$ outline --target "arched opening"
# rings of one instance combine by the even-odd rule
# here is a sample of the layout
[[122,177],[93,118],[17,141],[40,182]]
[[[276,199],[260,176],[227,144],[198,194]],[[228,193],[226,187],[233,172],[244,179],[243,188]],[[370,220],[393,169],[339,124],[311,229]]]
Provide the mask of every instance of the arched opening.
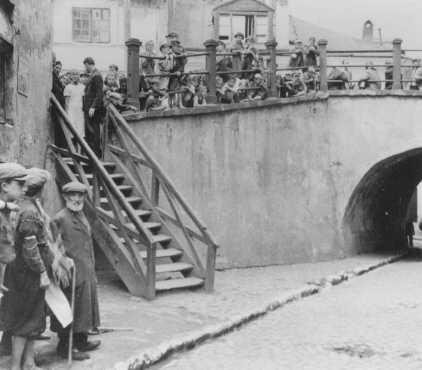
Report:
[[359,252],[394,250],[405,247],[406,243],[405,230],[406,222],[414,221],[409,212],[409,205],[418,184],[422,179],[422,148],[416,148],[390,157],[376,164],[368,171],[354,190],[347,206],[343,221],[343,229],[346,242]]

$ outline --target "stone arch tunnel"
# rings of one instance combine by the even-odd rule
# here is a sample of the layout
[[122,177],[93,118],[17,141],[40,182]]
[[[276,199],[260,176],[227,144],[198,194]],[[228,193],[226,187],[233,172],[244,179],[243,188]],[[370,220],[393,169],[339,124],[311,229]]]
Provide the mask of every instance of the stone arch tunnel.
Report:
[[394,250],[405,246],[405,225],[411,218],[409,211],[410,203],[418,185],[422,180],[422,147],[403,152],[385,159],[374,165],[365,175],[354,190],[347,205],[343,221],[344,236],[346,241],[355,247],[358,252],[364,246],[366,251],[371,250]]

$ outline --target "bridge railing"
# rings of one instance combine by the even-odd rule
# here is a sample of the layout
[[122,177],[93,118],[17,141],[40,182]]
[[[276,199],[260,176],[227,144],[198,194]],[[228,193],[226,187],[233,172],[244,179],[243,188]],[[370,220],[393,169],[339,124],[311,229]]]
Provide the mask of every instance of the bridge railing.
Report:
[[[206,83],[207,92],[206,99],[207,103],[217,103],[217,94],[216,77],[231,74],[240,74],[260,72],[266,75],[269,96],[278,97],[280,87],[277,83],[277,79],[282,72],[306,71],[307,66],[290,67],[279,65],[280,59],[289,57],[296,52],[277,49],[277,42],[273,40],[267,41],[265,45],[266,49],[259,51],[259,56],[266,56],[268,65],[248,70],[241,70],[241,53],[236,51],[217,53],[218,42],[214,40],[209,40],[204,43],[205,49],[196,48],[185,54],[174,58],[190,58],[205,57],[205,70],[177,73],[142,74],[140,66],[140,58],[150,58],[158,60],[164,59],[164,57],[149,56],[140,54],[141,42],[137,39],[131,39],[126,42],[128,50],[128,102],[132,105],[139,107],[139,82],[141,75],[145,78],[162,77],[171,77],[187,75],[198,75],[203,76]],[[328,48],[328,43],[325,39],[318,42],[318,58],[317,65],[313,67],[318,74],[316,89],[323,91],[331,90],[336,88],[336,82],[344,82],[344,80],[330,79],[329,75],[330,69],[336,67],[348,70],[356,69],[363,70],[370,68],[389,68],[392,72],[392,78],[378,78],[377,80],[365,79],[369,83],[383,84],[384,88],[397,90],[402,89],[415,79],[409,74],[414,65],[406,64],[405,52],[402,48],[402,40],[396,38],[392,44],[392,48],[355,50],[337,50]],[[371,58],[378,61],[385,58],[386,64],[372,63],[370,65],[359,62],[351,64],[339,64],[337,60],[348,57],[358,59],[365,58]],[[227,56],[232,59],[233,68],[226,71],[217,71],[217,58]],[[364,79],[351,79],[346,82],[351,86],[357,87]],[[170,94],[179,94],[184,90],[166,91]],[[414,49],[407,51],[422,51]]]

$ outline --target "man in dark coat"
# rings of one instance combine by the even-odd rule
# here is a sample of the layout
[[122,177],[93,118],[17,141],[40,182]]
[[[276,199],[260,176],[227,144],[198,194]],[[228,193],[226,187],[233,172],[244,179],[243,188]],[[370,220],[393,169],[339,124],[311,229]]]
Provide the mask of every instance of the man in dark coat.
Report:
[[95,153],[100,157],[102,156],[101,147],[101,125],[104,114],[103,93],[103,78],[100,72],[95,67],[95,63],[92,57],[87,57],[83,62],[87,73],[90,75],[89,79],[85,88],[85,93],[83,105],[83,108],[85,119],[86,138],[88,143]]
[[[96,282],[94,253],[91,228],[83,211],[84,202],[87,191],[85,185],[75,181],[65,185],[62,190],[67,207],[59,211],[52,221],[52,230],[62,238],[65,255],[73,260],[76,272],[76,284],[73,327],[74,334],[73,341],[74,345],[73,358],[79,361],[90,357],[82,352],[92,351],[100,346],[101,341],[88,341],[88,333],[100,325],[100,321],[98,300]],[[68,352],[69,334],[70,327],[64,328],[53,318],[52,325],[52,330],[58,332],[59,340],[57,351],[60,356],[66,358]],[[64,293],[71,301],[71,287],[64,287]]]

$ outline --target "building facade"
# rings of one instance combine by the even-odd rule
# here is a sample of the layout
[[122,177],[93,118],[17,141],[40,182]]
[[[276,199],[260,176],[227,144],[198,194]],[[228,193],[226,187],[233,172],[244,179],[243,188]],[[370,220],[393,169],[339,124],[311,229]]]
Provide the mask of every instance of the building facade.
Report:
[[53,10],[54,50],[58,59],[62,61],[65,69],[81,69],[83,59],[87,56],[94,57],[99,70],[107,70],[108,65],[115,64],[124,70],[126,62],[126,54],[125,41],[132,36],[144,41],[153,40],[156,45],[166,36],[168,27],[167,14],[167,0],[53,0]]
[[17,161],[27,166],[44,166],[47,158],[47,147],[52,135],[49,118],[49,105],[51,86],[52,45],[51,8],[51,0],[1,0],[0,5],[0,161]]
[[174,31],[178,33],[183,44],[190,48],[202,48],[205,40],[215,38],[230,42],[236,32],[241,32],[248,36],[253,36],[263,46],[268,39],[275,37],[281,47],[287,47],[289,39],[289,15],[287,0],[236,0],[232,1],[212,0],[53,0],[54,50],[58,59],[62,61],[65,69],[81,69],[83,59],[87,56],[92,56],[96,61],[98,68],[104,71],[111,64],[117,64],[121,70],[126,70],[126,54],[125,41],[132,36],[144,42],[152,40],[158,49],[159,44],[164,41],[167,33]]

